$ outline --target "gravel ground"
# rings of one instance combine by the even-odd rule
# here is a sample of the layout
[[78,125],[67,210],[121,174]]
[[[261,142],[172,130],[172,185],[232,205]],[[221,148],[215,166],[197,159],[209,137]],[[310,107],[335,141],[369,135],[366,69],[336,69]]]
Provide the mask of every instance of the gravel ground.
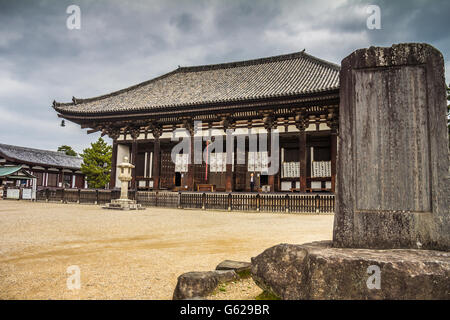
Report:
[[[143,211],[123,211],[103,210],[99,206],[51,203],[33,203],[22,201],[0,200],[0,299],[171,299],[179,275],[185,272],[214,270],[216,265],[225,259],[247,261],[269,247],[281,243],[301,243],[332,238],[333,215],[313,215],[221,212],[217,211],[183,210],[163,208],[148,208]],[[248,295],[242,290],[226,290],[223,294],[224,299],[251,298],[260,293],[250,279],[235,286],[248,285]],[[79,266],[81,273],[81,288],[77,290],[68,290],[66,283],[68,277],[67,268],[73,265]]]

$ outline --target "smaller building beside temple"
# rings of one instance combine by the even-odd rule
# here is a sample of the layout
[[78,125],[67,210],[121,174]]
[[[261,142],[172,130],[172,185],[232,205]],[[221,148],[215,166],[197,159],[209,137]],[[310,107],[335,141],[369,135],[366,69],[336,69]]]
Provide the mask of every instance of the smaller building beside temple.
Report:
[[[36,178],[36,187],[50,187],[81,188],[85,188],[85,177],[81,170],[82,157],[69,156],[62,152],[37,149],[4,144],[0,144],[0,166],[4,168],[9,167],[21,167],[21,170]],[[0,180],[1,185],[32,187],[33,179],[8,179],[6,176]]]

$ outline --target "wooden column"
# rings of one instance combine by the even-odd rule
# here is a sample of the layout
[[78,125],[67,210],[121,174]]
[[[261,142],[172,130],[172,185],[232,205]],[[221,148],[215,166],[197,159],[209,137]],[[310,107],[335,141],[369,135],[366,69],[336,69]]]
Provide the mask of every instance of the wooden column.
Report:
[[59,172],[57,187],[60,187],[59,183],[61,183],[61,187],[64,187],[64,174],[63,169],[60,169]]
[[[271,128],[267,128],[267,148],[268,158],[271,159],[272,153],[271,154],[272,141],[271,136],[272,130]],[[270,191],[273,192],[275,191],[275,176],[274,174],[270,174],[268,177],[268,183],[270,187]],[[272,165],[272,163],[269,164]]]
[[336,167],[337,147],[337,133],[333,131],[330,137],[331,149],[331,192],[335,194],[336,176]]
[[[147,167],[145,172],[144,175],[146,178],[150,178],[151,177],[150,173],[152,170],[150,169],[151,163],[151,154],[152,154],[149,150],[146,154],[146,159]],[[146,183],[146,187],[149,188],[149,180],[147,180]]]
[[194,172],[195,168],[194,159],[194,141],[195,137],[194,136],[194,131],[190,132],[190,148],[189,155],[190,161],[188,165],[187,180],[188,190],[192,191],[196,191],[194,189]]
[[114,189],[116,186],[116,180],[117,160],[117,152],[118,146],[116,141],[114,139],[113,141],[112,151],[111,166],[110,181],[109,185],[109,189]]
[[[138,148],[138,144],[136,139],[134,139],[132,143],[131,156],[131,165],[132,163],[135,167],[137,163],[137,156]],[[136,178],[136,168],[133,168],[132,171],[131,189],[137,190],[136,189],[137,185]]]
[[309,118],[304,110],[300,110],[296,116],[296,126],[299,131],[299,164],[300,178],[299,176],[300,184],[300,192],[306,192],[307,180],[306,181],[307,169],[307,160],[306,137],[306,130],[309,124]]
[[[275,155],[275,159],[271,159],[272,155],[271,148],[272,150],[272,130],[277,126],[277,122],[273,115],[273,113],[264,113],[263,116],[264,128],[266,129],[267,135],[267,151],[268,159],[270,159],[270,167],[273,167],[274,165],[278,160],[277,161],[278,157],[279,156]],[[268,174],[268,184],[270,187],[270,191],[273,192],[275,191],[275,177],[277,173],[277,172],[272,174]],[[273,172],[273,169],[269,170]]]
[[307,167],[306,169],[307,161],[306,139],[306,134],[304,130],[300,131],[299,138],[299,152],[300,174],[300,191],[302,192],[306,192],[306,177]]
[[160,142],[159,135],[153,133],[155,140],[154,139],[153,152],[153,166],[152,171],[153,185],[153,189],[155,190],[159,190],[160,170]]
[[233,141],[232,141],[228,139],[233,139],[233,135],[226,135],[226,154],[227,158],[226,159],[227,163],[226,164],[226,192],[232,192],[233,190],[233,173],[232,169],[233,165],[232,162],[234,161],[233,157],[234,145]]

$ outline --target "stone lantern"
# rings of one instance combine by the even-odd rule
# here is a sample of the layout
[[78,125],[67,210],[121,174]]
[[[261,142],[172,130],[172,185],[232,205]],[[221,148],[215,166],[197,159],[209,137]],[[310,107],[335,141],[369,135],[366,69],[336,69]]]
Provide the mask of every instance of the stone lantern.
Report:
[[121,191],[120,198],[110,201],[112,202],[107,204],[103,208],[107,209],[126,210],[143,210],[140,204],[137,204],[135,200],[128,199],[128,183],[132,180],[132,176],[131,171],[135,166],[129,162],[128,157],[125,156],[123,162],[117,166],[120,170],[118,178],[121,182]]
[[135,168],[135,166],[130,163],[129,164],[128,157],[125,156],[123,162],[118,165],[119,170],[120,168],[120,173],[118,177],[118,178],[121,182],[121,191],[120,200],[128,200],[128,182],[132,180],[131,169]]

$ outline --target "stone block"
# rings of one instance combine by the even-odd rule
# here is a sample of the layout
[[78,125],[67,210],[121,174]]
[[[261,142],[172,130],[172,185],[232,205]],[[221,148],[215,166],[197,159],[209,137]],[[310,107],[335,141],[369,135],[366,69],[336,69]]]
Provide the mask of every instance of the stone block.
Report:
[[448,134],[446,120],[446,98],[444,76],[444,61],[441,53],[429,44],[396,44],[389,48],[373,47],[355,51],[341,62],[340,80],[339,135],[338,145],[336,207],[333,240],[333,245],[337,247],[372,248],[380,249],[397,248],[417,248],[443,250],[450,250],[450,190],[448,144]]
[[[432,250],[406,249],[377,250],[367,249],[333,248],[329,241],[300,245],[282,244],[269,248],[252,260],[252,276],[256,284],[265,290],[283,299],[400,299],[450,299],[450,253]],[[372,285],[377,282],[373,278],[375,268],[379,268],[379,289]]]
[[180,275],[173,295],[173,300],[195,299],[207,296],[213,292],[217,287],[219,283],[223,283],[238,280],[239,278],[234,270],[214,270],[216,271],[194,272],[190,272]]
[[217,265],[216,270],[234,270],[239,276],[243,277],[247,276],[250,272],[251,268],[251,263],[247,262],[229,260],[225,260],[221,262],[221,263]]
[[219,283],[219,280],[215,272],[210,271],[208,272],[191,272],[185,273],[179,276],[178,280],[173,296],[173,300],[180,300],[192,298],[197,297],[202,297],[212,293]]

